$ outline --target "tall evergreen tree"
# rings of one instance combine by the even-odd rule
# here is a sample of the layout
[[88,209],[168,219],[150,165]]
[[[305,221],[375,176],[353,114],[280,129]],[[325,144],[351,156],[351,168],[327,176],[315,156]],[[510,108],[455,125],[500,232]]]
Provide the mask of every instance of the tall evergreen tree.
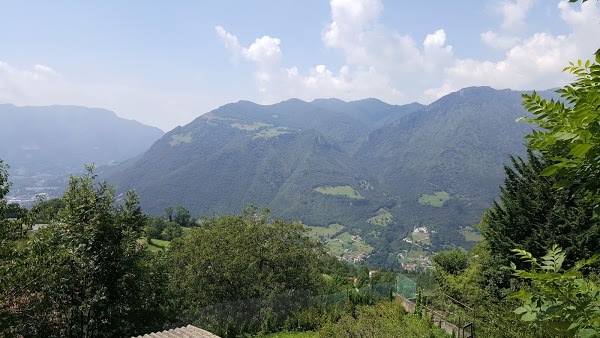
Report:
[[548,165],[548,161],[530,152],[526,161],[520,158],[512,158],[512,167],[505,166],[506,175],[504,185],[501,189],[500,203],[495,202],[490,210],[488,210],[482,220],[480,227],[490,253],[491,260],[488,272],[499,276],[501,280],[489,279],[503,288],[508,286],[508,272],[499,272],[499,267],[506,266],[515,258],[512,249],[519,248],[530,252],[535,256],[543,256],[555,243],[564,248],[567,254],[565,267],[571,267],[576,261],[589,257],[596,252],[600,246],[600,219],[594,215],[594,203],[584,197],[586,192],[572,188],[554,189],[557,178],[540,175]]

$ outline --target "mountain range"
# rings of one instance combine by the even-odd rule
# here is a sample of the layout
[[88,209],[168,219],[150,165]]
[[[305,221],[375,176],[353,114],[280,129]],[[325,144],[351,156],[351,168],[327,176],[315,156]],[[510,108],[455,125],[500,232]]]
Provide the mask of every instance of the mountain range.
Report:
[[11,190],[12,195],[29,195],[41,192],[59,193],[65,186],[69,174],[83,171],[85,165],[93,163],[99,165],[115,164],[142,153],[164,134],[162,130],[131,120],[120,118],[113,112],[108,110],[75,106],[16,106],[9,104],[0,104],[0,113],[3,129],[0,135],[0,159],[10,165],[11,180],[14,184]]
[[259,105],[245,100],[225,105],[167,133],[139,157],[110,169],[105,176],[122,190],[133,189],[138,192],[143,210],[160,215],[167,206],[183,205],[196,216],[239,212],[249,204],[269,208],[276,216],[298,220],[312,227],[342,226],[351,235],[358,236],[375,249],[371,259],[379,263],[397,260],[393,255],[407,246],[407,236],[417,227],[427,227],[431,234],[430,243],[420,243],[440,248],[448,244],[470,246],[463,232],[478,221],[497,195],[504,176],[503,165],[509,162],[509,155],[522,156],[525,151],[523,136],[532,130],[530,125],[514,121],[527,113],[521,106],[521,92],[472,86],[450,94],[426,106],[416,103],[399,106],[372,99],[347,102],[335,99],[320,99],[309,102],[293,99],[271,105]]

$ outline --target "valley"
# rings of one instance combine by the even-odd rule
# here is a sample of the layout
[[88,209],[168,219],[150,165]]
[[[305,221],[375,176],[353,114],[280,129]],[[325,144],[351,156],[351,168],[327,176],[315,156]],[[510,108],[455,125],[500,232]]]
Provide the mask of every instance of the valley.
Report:
[[[131,188],[138,193],[143,210],[154,215],[161,214],[166,207],[179,205],[189,209],[194,217],[240,213],[248,204],[270,209],[275,216],[290,220],[302,220],[331,251],[340,258],[396,268],[410,263],[403,261],[413,250],[429,253],[450,246],[472,247],[478,240],[477,231],[472,228],[497,195],[502,175],[501,166],[509,161],[508,154],[524,154],[522,139],[529,127],[513,121],[526,114],[520,103],[521,92],[480,87],[471,87],[452,93],[429,105],[411,104],[399,106],[372,99],[347,102],[334,99],[320,99],[309,102],[293,99],[272,105],[261,105],[246,101],[228,104],[198,117],[188,125],[178,127],[164,135],[129,121],[121,121],[109,112],[95,110],[100,128],[128,131],[111,139],[120,147],[128,142],[132,148],[118,150],[119,154],[107,152],[114,146],[101,139],[102,131],[96,131],[97,139],[79,143],[79,136],[90,132],[62,132],[73,146],[63,154],[87,154],[74,158],[47,162],[46,153],[55,151],[38,145],[67,148],[49,141],[42,126],[32,126],[30,154],[7,152],[14,184],[8,200],[27,206],[31,206],[39,194],[49,199],[61,195],[70,174],[81,172],[85,163],[96,163],[98,174],[123,192]],[[23,108],[5,105],[0,107],[10,114],[56,114],[75,121],[86,108],[69,107]],[[417,228],[428,228],[427,239],[412,230]],[[344,230],[331,232],[334,224],[343,225]]]

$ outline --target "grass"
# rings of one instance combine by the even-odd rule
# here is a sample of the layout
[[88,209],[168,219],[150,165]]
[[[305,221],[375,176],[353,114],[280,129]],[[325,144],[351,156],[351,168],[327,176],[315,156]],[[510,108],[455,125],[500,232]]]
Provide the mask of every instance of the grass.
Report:
[[146,237],[138,239],[139,243],[148,245],[147,246],[147,250],[153,252],[157,252],[163,250],[168,247],[169,247],[171,242],[169,241],[162,240],[158,239],[152,239],[152,243],[147,243],[145,238]]
[[426,233],[413,232],[412,234],[412,238],[415,243],[419,242],[425,244],[431,244],[430,238],[430,234]]
[[373,252],[373,247],[367,244],[361,239],[360,240],[352,239],[352,235],[347,232],[343,232],[336,237],[328,241],[326,245],[332,255],[338,256],[345,255],[350,255],[367,254]]
[[191,143],[192,141],[192,137],[191,132],[189,132],[185,134],[179,134],[173,135],[171,136],[172,140],[168,143],[172,146],[175,146],[180,144],[183,143]]
[[241,130],[248,131],[254,131],[264,127],[268,127],[273,125],[271,125],[266,123],[258,122],[254,122],[251,124],[246,124],[236,123],[230,124],[230,126]]
[[328,186],[324,186],[315,188],[314,191],[322,194],[329,195],[341,196],[346,197],[352,199],[365,199],[362,195],[350,186],[346,185],[347,186],[334,186],[336,187]]
[[264,129],[259,132],[258,133],[253,135],[253,138],[263,138],[267,139],[277,137],[277,136],[289,133],[288,128],[284,127],[272,127],[274,128],[270,128]]
[[460,231],[463,236],[465,237],[466,241],[473,242],[479,242],[483,240],[483,237],[478,231],[470,230],[467,229],[465,230]]
[[316,239],[326,238],[334,235],[338,233],[345,228],[344,226],[340,224],[334,223],[335,224],[331,224],[327,227],[310,227],[308,233],[312,236],[318,238]]
[[309,227],[308,235],[318,240],[321,240],[332,255],[336,256],[366,254],[372,252],[373,248],[358,237],[352,238],[353,236],[347,232],[340,233],[345,227],[340,224],[335,223],[330,225],[327,227]]
[[270,334],[262,337],[266,338],[318,338],[319,334],[316,332],[279,332],[277,333]]
[[426,251],[418,250],[413,250],[407,254],[407,258],[410,259],[416,259],[420,257],[421,256],[427,256],[428,253]]
[[393,219],[393,215],[385,209],[383,208],[382,208],[377,211],[376,215],[368,219],[367,222],[374,225],[385,226],[389,225]]
[[421,197],[419,197],[418,202],[425,205],[430,205],[436,207],[442,207],[444,203],[450,199],[450,195],[447,193],[443,191],[439,192],[435,192],[433,195],[425,194],[421,195]]

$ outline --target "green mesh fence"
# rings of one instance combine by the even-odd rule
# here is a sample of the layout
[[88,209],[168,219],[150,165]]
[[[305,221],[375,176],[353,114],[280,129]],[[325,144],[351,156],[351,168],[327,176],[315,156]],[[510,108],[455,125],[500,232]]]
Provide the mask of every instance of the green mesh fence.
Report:
[[396,278],[396,293],[400,295],[406,299],[412,299],[416,297],[416,282],[402,274],[398,274]]

